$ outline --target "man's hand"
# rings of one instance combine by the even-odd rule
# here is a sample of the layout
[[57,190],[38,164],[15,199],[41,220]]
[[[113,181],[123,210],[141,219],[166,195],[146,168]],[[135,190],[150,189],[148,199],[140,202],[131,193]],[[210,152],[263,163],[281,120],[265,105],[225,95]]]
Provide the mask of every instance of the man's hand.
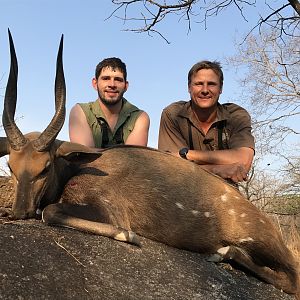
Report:
[[224,179],[229,179],[236,183],[240,182],[245,181],[248,179],[248,175],[246,170],[244,166],[243,165],[238,163],[233,163],[235,164],[221,165],[202,165],[203,168],[223,178]]

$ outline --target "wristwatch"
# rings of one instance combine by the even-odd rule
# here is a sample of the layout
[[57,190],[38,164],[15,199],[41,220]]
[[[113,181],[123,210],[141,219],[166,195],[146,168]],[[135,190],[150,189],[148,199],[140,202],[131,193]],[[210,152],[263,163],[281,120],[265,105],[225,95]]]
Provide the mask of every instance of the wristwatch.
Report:
[[189,149],[185,147],[186,148],[182,148],[179,150],[179,154],[181,158],[187,159],[187,156]]

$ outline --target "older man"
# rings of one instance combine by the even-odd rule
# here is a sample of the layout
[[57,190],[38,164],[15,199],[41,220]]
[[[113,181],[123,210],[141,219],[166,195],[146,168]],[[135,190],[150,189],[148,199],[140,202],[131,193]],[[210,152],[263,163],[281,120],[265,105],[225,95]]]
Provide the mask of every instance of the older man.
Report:
[[171,152],[185,159],[191,160],[200,165],[204,168],[222,177],[236,183],[247,179],[247,174],[251,166],[254,154],[254,139],[251,133],[251,120],[247,111],[234,103],[220,104],[219,99],[223,85],[223,73],[219,62],[202,61],[195,64],[188,73],[188,90],[191,98],[190,101],[181,101],[173,103],[164,109],[162,113],[160,126],[158,147],[162,150]]

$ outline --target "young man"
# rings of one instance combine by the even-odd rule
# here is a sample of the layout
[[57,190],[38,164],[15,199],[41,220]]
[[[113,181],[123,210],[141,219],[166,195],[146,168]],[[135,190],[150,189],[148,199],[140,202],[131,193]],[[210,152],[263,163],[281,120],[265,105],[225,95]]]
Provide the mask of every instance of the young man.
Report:
[[96,67],[95,76],[92,80],[92,84],[98,95],[98,99],[93,102],[76,104],[71,110],[69,120],[69,134],[71,142],[79,143],[90,147],[105,148],[117,144],[147,145],[149,128],[150,122],[148,114],[130,103],[123,97],[128,88],[127,74],[126,65],[118,58],[107,58],[100,62]]
[[238,105],[230,103],[226,104],[219,104],[219,97],[222,92],[223,82],[223,74],[219,62],[201,61],[194,65],[189,72],[188,77],[188,89],[191,99],[189,102],[183,101],[175,102],[164,109],[162,113],[160,127],[158,148],[162,150],[172,152],[176,155],[202,165],[203,168],[216,174],[223,178],[236,183],[247,179],[247,174],[251,166],[254,154],[254,139],[251,133],[251,120],[247,111]]

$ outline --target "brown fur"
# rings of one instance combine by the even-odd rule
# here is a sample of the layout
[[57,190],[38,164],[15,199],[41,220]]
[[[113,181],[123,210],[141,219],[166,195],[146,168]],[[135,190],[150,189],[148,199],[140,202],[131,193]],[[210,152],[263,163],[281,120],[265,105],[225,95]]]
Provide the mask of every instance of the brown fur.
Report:
[[[198,165],[156,150],[142,147],[126,146],[115,147],[99,153],[83,146],[65,142],[56,141],[50,154],[32,153],[35,162],[24,154],[26,161],[22,160],[20,153],[11,155],[9,161],[16,184],[17,191],[23,190],[22,194],[18,193],[14,205],[15,218],[35,217],[36,209],[46,207],[42,216],[46,223],[70,227],[138,244],[138,239],[131,231],[140,235],[175,247],[203,253],[217,254],[222,259],[232,259],[248,269],[262,279],[289,293],[297,293],[299,289],[299,279],[294,258],[285,245],[277,229],[270,219],[242,196],[239,191],[218,177],[204,170]],[[24,188],[33,177],[37,179],[33,185],[38,183],[37,187]],[[53,159],[46,173],[43,166],[49,158]],[[218,254],[218,250],[229,246],[227,253]],[[41,178],[37,175],[39,172],[44,174]],[[29,153],[30,142],[26,148]],[[19,161],[12,162],[17,156]],[[29,137],[35,139],[35,135]],[[34,176],[28,176],[32,172]]]

